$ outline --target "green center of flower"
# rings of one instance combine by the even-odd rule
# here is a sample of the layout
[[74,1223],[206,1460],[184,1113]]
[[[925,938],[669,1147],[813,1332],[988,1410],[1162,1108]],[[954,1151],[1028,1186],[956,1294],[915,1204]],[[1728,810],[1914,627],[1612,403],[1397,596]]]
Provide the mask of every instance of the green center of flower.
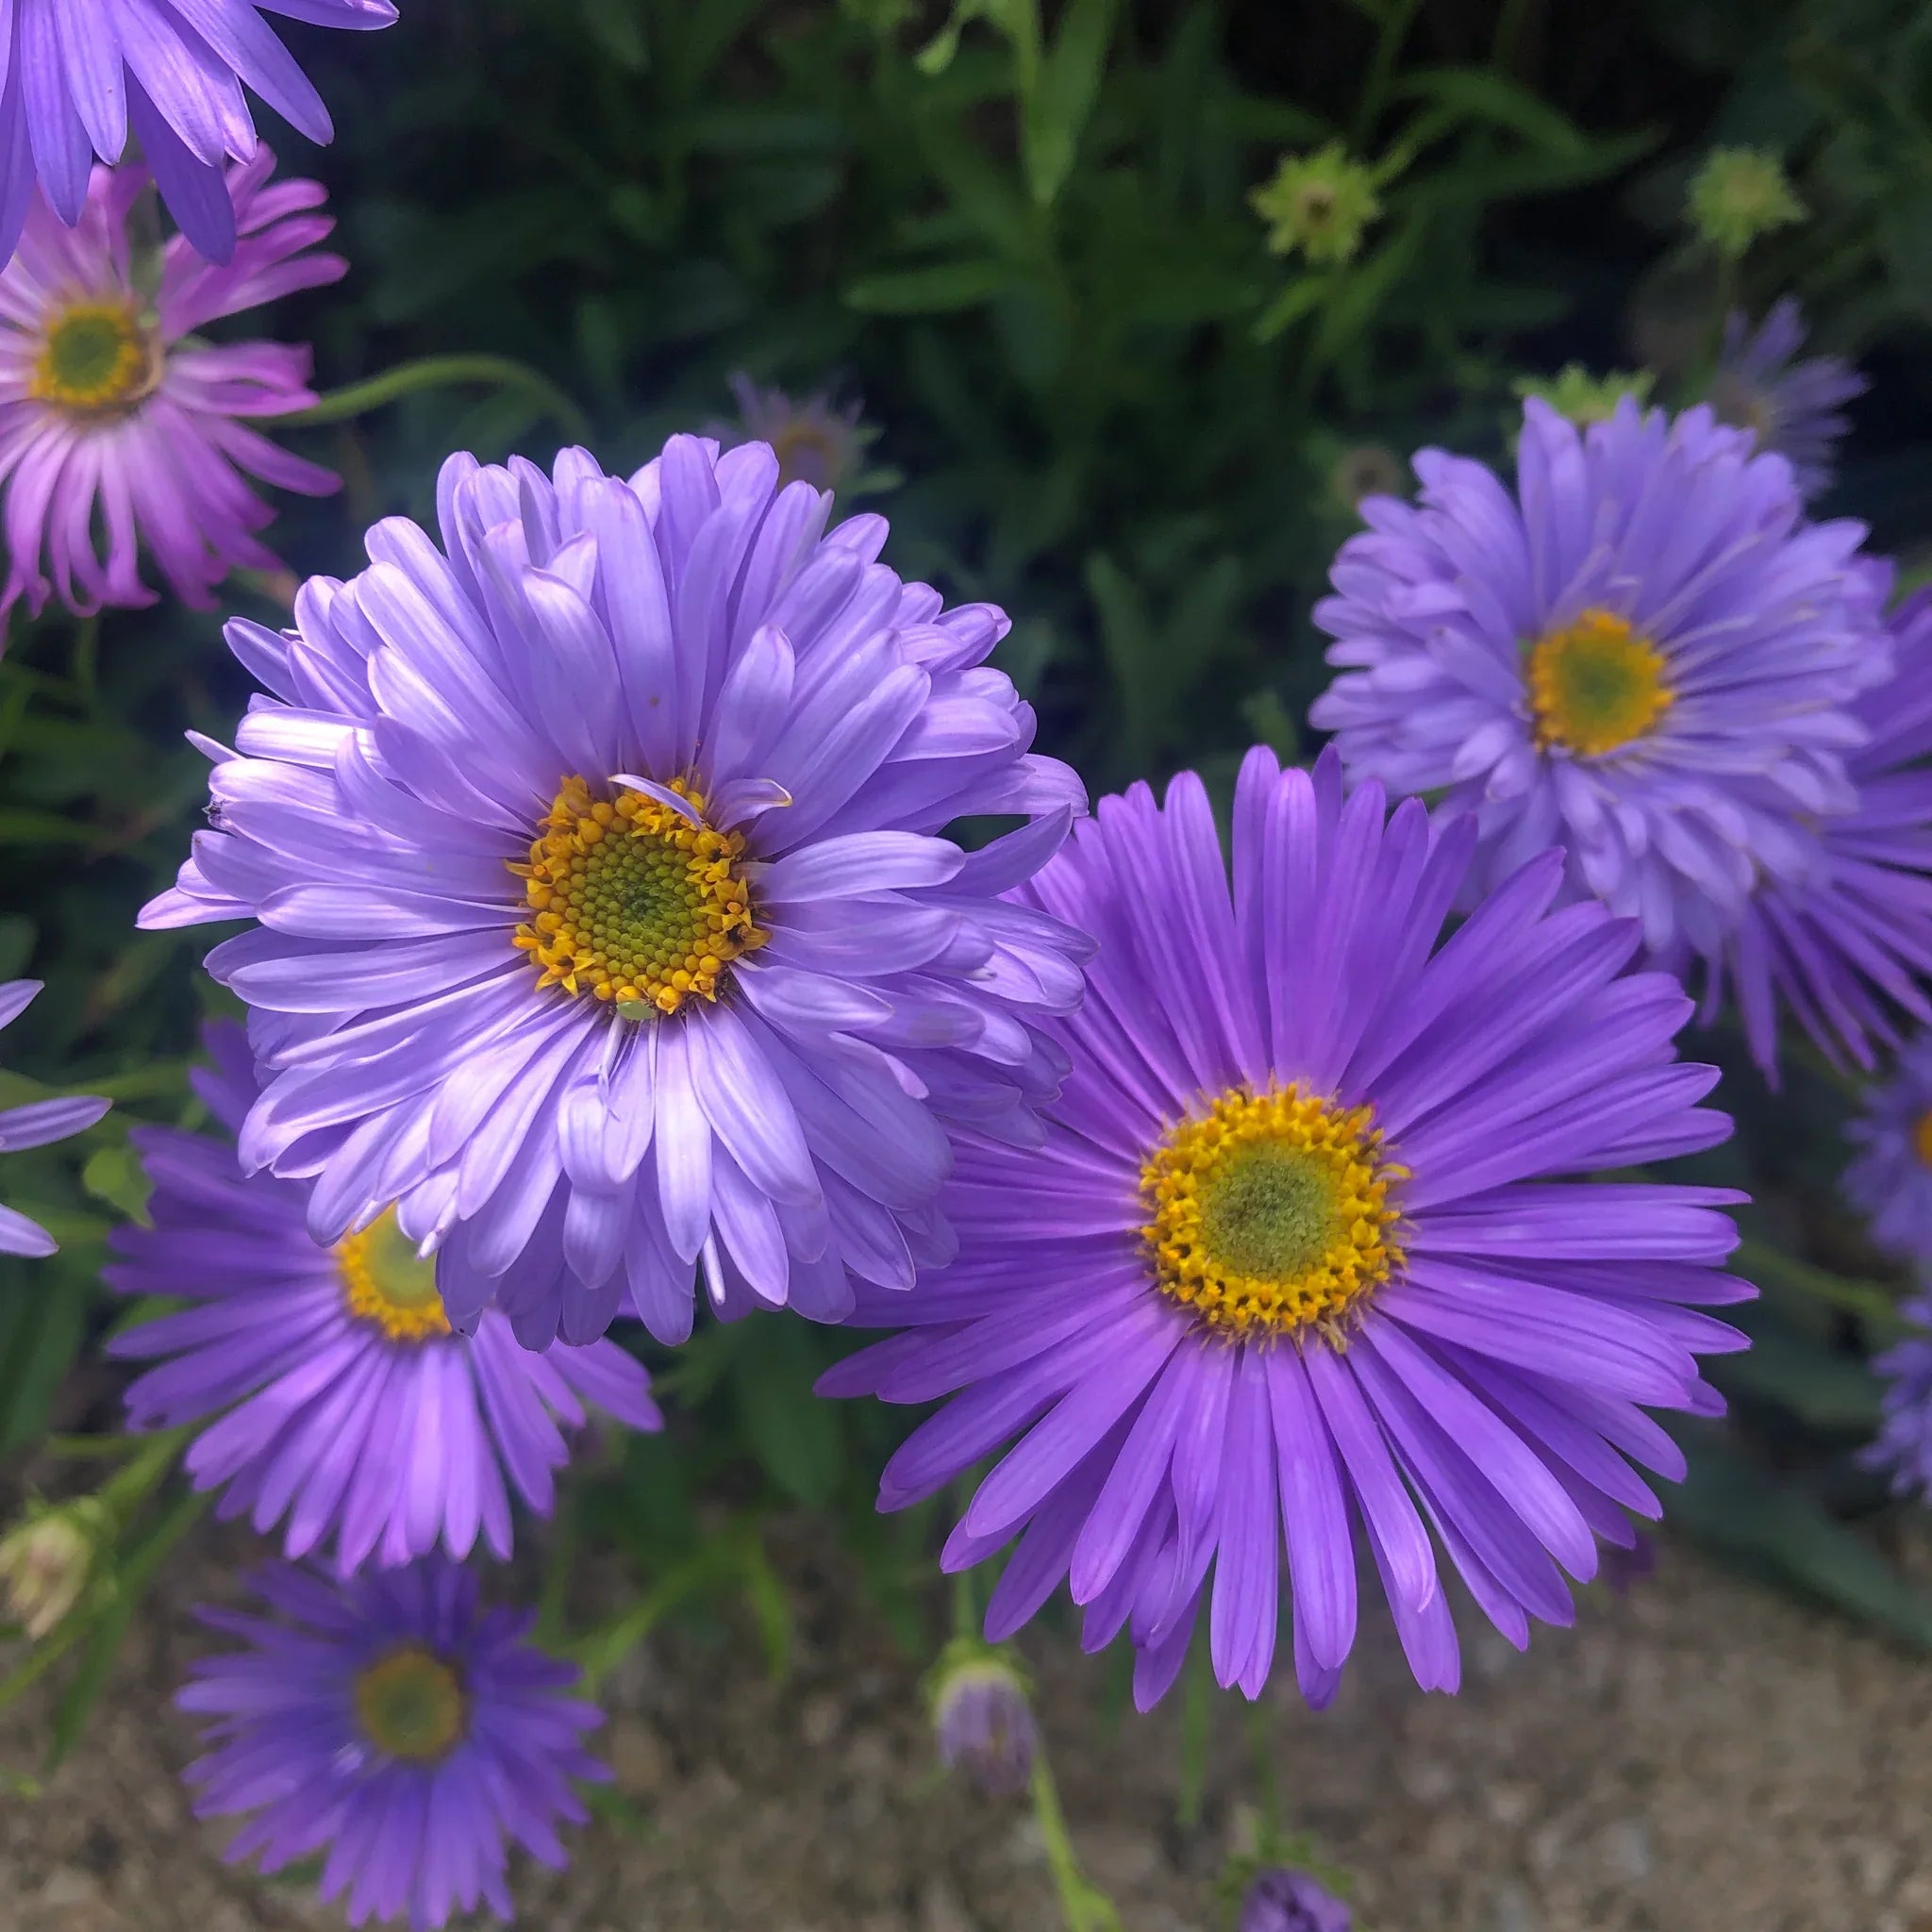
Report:
[[375,1322],[392,1341],[418,1341],[452,1333],[437,1287],[435,1261],[423,1258],[403,1231],[391,1208],[367,1228],[348,1236],[336,1244],[335,1254],[347,1305],[353,1315]]
[[352,1697],[358,1724],[370,1744],[390,1757],[410,1762],[425,1763],[445,1757],[464,1734],[468,1704],[455,1668],[422,1645],[408,1644],[391,1651],[357,1674]]
[[1603,756],[1649,732],[1675,700],[1666,679],[1664,656],[1624,619],[1604,609],[1589,608],[1567,625],[1543,636],[1528,651],[1526,677],[1537,741],[1541,747],[1562,746],[1581,756]]
[[135,402],[152,387],[155,358],[152,341],[129,303],[114,301],[75,302],[60,310],[48,325],[30,387],[32,397],[83,412],[112,410]]
[[766,940],[752,921],[747,886],[737,868],[745,847],[742,834],[719,832],[704,823],[704,796],[681,781],[668,788],[691,808],[689,813],[627,787],[611,799],[596,799],[581,776],[565,777],[525,864],[509,867],[524,881],[532,920],[517,928],[513,942],[540,967],[539,984],[633,1008],[672,1014],[691,995],[715,1002],[728,963]]
[[1370,1108],[1346,1108],[1291,1085],[1257,1094],[1237,1090],[1219,1095],[1204,1118],[1183,1120],[1164,1137],[1141,1170],[1141,1193],[1151,1217],[1142,1230],[1160,1291],[1219,1330],[1239,1336],[1290,1332],[1337,1319],[1390,1274],[1401,1257],[1392,1238],[1397,1210],[1387,1200],[1391,1185],[1405,1172],[1386,1160]]

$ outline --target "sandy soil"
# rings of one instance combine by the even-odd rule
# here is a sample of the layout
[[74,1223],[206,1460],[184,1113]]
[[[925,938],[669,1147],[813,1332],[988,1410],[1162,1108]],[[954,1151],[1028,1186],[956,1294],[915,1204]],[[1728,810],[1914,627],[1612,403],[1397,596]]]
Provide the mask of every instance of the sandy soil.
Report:
[[[1593,1591],[1574,1632],[1541,1632],[1526,1658],[1494,1640],[1473,1643],[1466,1691],[1455,1701],[1415,1694],[1391,1644],[1369,1642],[1336,1708],[1317,1718],[1282,1696],[1263,1731],[1291,1815],[1354,1874],[1364,1932],[1932,1932],[1932,1664],[1669,1549],[1658,1574],[1622,1599]],[[730,1624],[670,1632],[637,1653],[611,1685],[605,1743],[627,1803],[579,1836],[569,1874],[522,1873],[523,1924],[547,1932],[1049,1932],[1057,1923],[1039,1838],[1022,1804],[986,1801],[935,1777],[911,1660],[841,1591],[801,1563],[791,1567],[800,1617],[798,1656],[786,1683],[764,1678],[749,1634]],[[129,1646],[116,1686],[80,1747],[38,1800],[0,1795],[0,1932],[243,1932],[341,1924],[296,1887],[261,1883],[219,1863],[219,1835],[191,1821],[175,1778],[192,1739],[165,1698],[198,1635],[184,1615],[197,1563],[191,1558]],[[1030,1647],[1071,1824],[1091,1874],[1117,1896],[1127,1932],[1217,1932],[1212,1881],[1226,1850],[1252,1829],[1253,1734],[1231,1704],[1219,1721],[1204,1824],[1184,1836],[1174,1825],[1178,1710],[1107,1724],[1107,1672],[1049,1636]],[[0,1713],[0,1769],[30,1767],[44,1705]]]

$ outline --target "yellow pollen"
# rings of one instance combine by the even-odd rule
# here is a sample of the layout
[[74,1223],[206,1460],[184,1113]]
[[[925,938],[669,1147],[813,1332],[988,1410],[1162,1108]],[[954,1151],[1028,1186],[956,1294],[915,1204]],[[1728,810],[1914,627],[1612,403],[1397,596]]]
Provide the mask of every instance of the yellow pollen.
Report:
[[1915,1124],[1914,1135],[1915,1151],[1923,1164],[1932,1168],[1932,1109],[1920,1115]]
[[1170,1130],[1141,1169],[1141,1189],[1151,1218],[1142,1230],[1162,1292],[1231,1339],[1293,1335],[1316,1325],[1340,1344],[1342,1318],[1401,1263],[1389,1189],[1407,1172],[1385,1159],[1371,1107],[1346,1108],[1291,1085],[1258,1093],[1234,1089],[1216,1097],[1204,1118],[1183,1120]]
[[365,1228],[336,1243],[335,1255],[350,1313],[376,1324],[391,1341],[417,1342],[452,1333],[436,1284],[435,1262],[421,1257],[399,1225],[392,1208]]
[[422,1645],[407,1644],[391,1650],[356,1674],[352,1695],[358,1724],[367,1740],[388,1756],[409,1762],[429,1762],[444,1757],[463,1735],[467,1719],[467,1701],[457,1673],[448,1663]]
[[1541,637],[1528,652],[1527,684],[1539,746],[1563,746],[1583,757],[1597,757],[1612,752],[1649,732],[1675,700],[1666,682],[1664,656],[1625,620],[1602,608],[1586,608],[1569,625]]
[[558,986],[573,995],[588,993],[626,1012],[673,1014],[692,995],[715,1002],[729,962],[763,944],[768,935],[754,925],[746,883],[736,869],[745,848],[742,834],[720,832],[702,823],[705,800],[696,787],[679,780],[668,787],[691,805],[700,823],[646,793],[625,788],[611,800],[597,799],[580,775],[563,781],[525,864],[509,868],[524,880],[531,919],[517,928],[513,941],[540,967],[539,988]]
[[132,302],[125,300],[72,301],[49,320],[29,388],[30,397],[85,414],[111,413],[127,408],[151,392],[160,375],[158,345],[152,332],[143,326]]

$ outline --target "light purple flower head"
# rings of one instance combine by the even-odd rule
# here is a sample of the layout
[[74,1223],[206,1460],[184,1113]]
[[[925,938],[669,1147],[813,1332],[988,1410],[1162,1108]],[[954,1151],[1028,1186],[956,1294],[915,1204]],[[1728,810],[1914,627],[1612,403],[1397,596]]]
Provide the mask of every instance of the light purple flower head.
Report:
[[133,1427],[206,1424],[185,1457],[197,1489],[225,1488],[220,1515],[248,1514],[261,1534],[286,1519],[285,1553],[296,1558],[334,1539],[338,1567],[351,1573],[371,1557],[391,1566],[441,1548],[460,1560],[480,1538],[499,1559],[511,1553],[510,1491],[545,1516],[554,1503],[554,1477],[571,1454],[564,1431],[583,1427],[590,1408],[641,1430],[662,1427],[643,1367],[609,1340],[532,1353],[518,1346],[503,1315],[486,1309],[470,1336],[453,1333],[435,1292],[434,1274],[385,1217],[328,1249],[307,1230],[307,1186],[239,1170],[232,1141],[258,1092],[242,1028],[225,1023],[207,1031],[215,1068],[191,1075],[196,1091],[228,1135],[218,1141],[168,1128],[137,1128],[131,1136],[153,1183],[149,1225],[118,1228],[106,1278],[121,1292],[176,1299],[188,1306],[121,1332],[109,1345],[115,1357],[155,1363],[125,1392]]
[[989,1797],[1008,1795],[1026,1790],[1038,1748],[1038,1732],[1024,1682],[1017,1671],[996,1655],[974,1646],[970,1653],[941,1667],[932,1699],[938,1752],[946,1768],[959,1772]]
[[0,263],[14,251],[38,184],[59,222],[75,226],[88,199],[91,160],[117,163],[134,147],[147,160],[175,218],[199,255],[225,264],[236,250],[239,211],[223,186],[226,161],[253,161],[261,150],[242,91],[247,87],[308,138],[326,142],[334,132],[323,101],[261,15],[282,15],[316,25],[360,29],[387,26],[397,17],[391,0],[9,0],[0,10]]
[[1843,407],[1869,389],[1869,382],[1841,358],[1824,356],[1800,359],[1806,332],[1799,302],[1788,296],[1775,303],[1755,331],[1742,312],[1729,314],[1709,400],[1721,420],[1752,432],[1759,449],[1784,457],[1791,465],[1799,491],[1808,498],[1822,493],[1832,481],[1837,447],[1850,425]]
[[1832,1062],[1872,1068],[1878,1048],[1897,1045],[1901,1019],[1932,1026],[1932,592],[1921,592],[1903,605],[1891,620],[1894,674],[1856,699],[1852,711],[1868,737],[1844,761],[1857,796],[1853,808],[1819,821],[1820,862],[1802,884],[1765,879],[1709,968],[1705,1002],[1707,1015],[1733,990],[1754,1059],[1775,1082],[1780,1015],[1791,1013]]
[[1044,1148],[1019,1152],[968,1136],[944,1207],[961,1235],[958,1259],[896,1302],[864,1291],[857,1319],[903,1331],[844,1361],[820,1383],[825,1392],[947,1404],[914,1431],[884,1471],[881,1507],[912,1505],[992,1458],[941,1558],[954,1571],[1018,1541],[989,1601],[987,1639],[1004,1641],[1067,1579],[1091,1650],[1128,1631],[1143,1709],[1173,1683],[1204,1602],[1216,1677],[1257,1697],[1274,1663],[1284,1532],[1296,1676],[1312,1703],[1331,1698],[1357,1634],[1357,1534],[1365,1538],[1412,1670],[1424,1688],[1454,1690],[1460,1675],[1448,1572],[1513,1644],[1526,1643],[1530,1620],[1572,1621],[1571,1578],[1594,1574],[1598,1539],[1624,1545],[1661,1506],[1635,1465],[1678,1479],[1683,1457],[1644,1408],[1720,1410],[1695,1357],[1743,1346],[1739,1333],[1698,1310],[1754,1292],[1721,1270],[1736,1241],[1728,1191],[1594,1176],[1712,1145],[1730,1122],[1697,1106],[1718,1075],[1673,1055],[1691,1002],[1668,974],[1626,972],[1640,934],[1592,900],[1554,909],[1564,861],[1550,851],[1504,882],[1440,948],[1476,837],[1468,814],[1437,825],[1417,800],[1389,817],[1373,780],[1345,801],[1332,754],[1310,775],[1257,748],[1242,765],[1234,805],[1233,890],[1204,787],[1184,773],[1159,807],[1144,785],[1110,800],[1022,895],[1100,940],[1084,1006],[1054,1027],[1071,1063]]
[[[1059,844],[1085,794],[1065,765],[1029,754],[1034,714],[986,659],[1007,621],[986,605],[953,608],[877,562],[887,526],[862,515],[824,531],[831,499],[800,483],[780,489],[772,451],[680,437],[627,482],[566,450],[553,472],[451,458],[440,481],[441,552],[410,522],[378,524],[360,576],[305,586],[291,633],[232,623],[230,646],[275,695],[257,700],[210,780],[217,824],[142,923],[152,927],[252,916],[261,924],[210,953],[208,969],[255,1008],[250,1039],[268,1077],[240,1140],[244,1166],[312,1181],[310,1232],[332,1245],[393,1205],[408,1240],[432,1251],[450,1320],[467,1329],[493,1298],[527,1347],[601,1335],[625,1296],[661,1341],[688,1335],[697,1269],[712,1296],[842,1314],[855,1278],[896,1290],[953,1250],[936,1198],[951,1164],[947,1122],[1033,1145],[1061,1063],[1041,1026],[1079,998],[1084,936],[997,895],[1029,876]],[[1019,814],[1030,823],[969,856],[943,830],[967,814]]]
[[1352,783],[1374,777],[1398,795],[1441,791],[1443,811],[1474,818],[1479,841],[1471,886],[1487,891],[1547,845],[1567,853],[1566,891],[1638,919],[1655,958],[1717,951],[1759,881],[1802,882],[1817,864],[1816,818],[1857,804],[1843,759],[1865,737],[1851,702],[1890,668],[1873,571],[1855,560],[1862,525],[1807,523],[1790,466],[1697,408],[1674,420],[1629,402],[1582,431],[1534,398],[1526,402],[1514,495],[1483,465],[1430,449],[1418,453],[1419,505],[1377,498],[1362,505],[1370,528],[1342,546],[1315,621],[1337,640],[1327,657],[1342,673],[1310,710],[1311,722],[1334,734]]
[[1932,1267],[1932,1033],[1917,1035],[1905,1046],[1890,1077],[1868,1091],[1863,1114],[1847,1126],[1847,1137],[1863,1150],[1848,1167],[1843,1182],[1848,1200],[1869,1218],[1871,1239],[1883,1250],[1912,1267]]
[[207,1752],[185,1771],[200,1818],[252,1814],[223,1852],[231,1864],[255,1858],[266,1874],[320,1857],[322,1899],[342,1898],[350,1924],[404,1919],[421,1932],[484,1906],[503,1920],[513,1915],[506,1871],[512,1843],[557,1869],[568,1863],[556,1825],[587,1818],[575,1783],[608,1781],[608,1772],[581,1748],[579,1738],[603,1721],[595,1707],[570,1694],[579,1673],[527,1642],[528,1614],[479,1609],[475,1574],[438,1558],[341,1583],[298,1566],[268,1565],[248,1579],[270,1616],[204,1607],[202,1621],[241,1640],[241,1647],[196,1661],[176,1706],[209,1721],[201,1737]]
[[865,448],[876,433],[863,425],[860,406],[855,402],[836,407],[824,391],[796,398],[778,387],[762,388],[741,371],[730,377],[729,386],[740,409],[739,425],[719,425],[713,432],[726,448],[746,441],[770,444],[779,461],[781,482],[803,481],[819,490],[836,491],[851,482]]
[[1902,1311],[1909,1326],[1907,1335],[1874,1358],[1872,1366],[1885,1383],[1879,1435],[1861,1456],[1868,1465],[1891,1471],[1893,1493],[1924,1497],[1932,1493],[1932,1295],[1921,1294],[1905,1303]]
[[[109,1109],[108,1100],[91,1097],[42,1099],[0,1111],[0,1153],[14,1153],[61,1141],[96,1124]],[[40,1258],[57,1252],[57,1243],[38,1224],[17,1210],[0,1205],[0,1253]],[[43,986],[41,981],[26,979],[0,983],[0,1029],[20,1016]]]
[[1346,1904],[1308,1874],[1277,1867],[1259,1874],[1244,1893],[1235,1932],[1351,1932],[1354,1918]]
[[77,225],[64,228],[37,196],[18,254],[0,275],[0,464],[8,564],[0,614],[23,597],[37,614],[52,592],[76,613],[155,603],[139,572],[142,546],[181,601],[205,608],[232,567],[278,568],[258,535],[274,518],[248,480],[321,495],[340,487],[333,473],[290,455],[248,425],[310,406],[308,348],[264,341],[210,343],[198,331],[291,291],[336,281],[347,267],[340,256],[314,251],[334,227],[318,183],[270,180],[275,157],[264,147],[225,177],[242,234],[230,265],[211,268],[176,235],[155,257],[137,242],[129,218],[149,179],[144,166],[95,170]]

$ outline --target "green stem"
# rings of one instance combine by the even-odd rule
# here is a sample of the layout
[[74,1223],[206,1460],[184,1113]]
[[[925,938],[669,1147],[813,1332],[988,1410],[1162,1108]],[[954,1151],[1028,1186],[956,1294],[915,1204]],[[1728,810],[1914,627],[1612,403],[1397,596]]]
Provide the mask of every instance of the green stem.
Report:
[[1073,1844],[1044,1747],[1036,1747],[1030,1787],[1035,1817],[1045,1847],[1063,1922],[1070,1932],[1121,1932],[1121,1921],[1113,1902],[1085,1876]]
[[124,1524],[167,1476],[192,1431],[185,1425],[143,1438],[139,1451],[98,1491],[98,1501]]
[[323,396],[309,408],[276,420],[281,427],[306,427],[348,421],[416,391],[454,385],[468,384],[524,390],[539,400],[572,438],[587,441],[591,428],[583,409],[562,390],[542,374],[510,358],[487,353],[431,357],[409,361]]
[[1349,146],[1356,155],[1365,155],[1385,107],[1398,59],[1422,0],[1394,0],[1383,21],[1358,98]]
[[561,1641],[565,1628],[565,1610],[571,1574],[578,1543],[578,1524],[575,1488],[566,1485],[558,1498],[539,1596],[536,1628],[539,1642],[553,1649]]
[[81,618],[75,628],[72,662],[72,681],[83,698],[92,704],[97,692],[98,648],[100,625],[97,614]]
[[1199,1829],[1204,1808],[1214,1689],[1209,1643],[1197,1633],[1184,1665],[1179,1790],[1176,1799],[1176,1824],[1185,1835]]

